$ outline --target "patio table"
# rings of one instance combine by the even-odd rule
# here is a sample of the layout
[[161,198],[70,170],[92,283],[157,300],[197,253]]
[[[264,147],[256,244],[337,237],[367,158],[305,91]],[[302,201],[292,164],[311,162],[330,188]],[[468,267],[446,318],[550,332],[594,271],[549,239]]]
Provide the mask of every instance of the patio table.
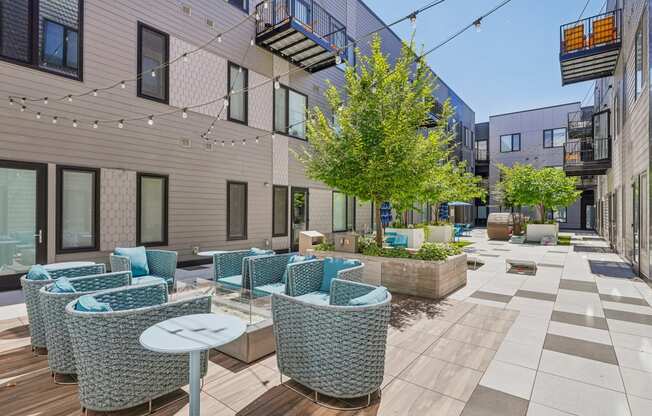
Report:
[[200,416],[200,371],[201,352],[223,345],[235,340],[244,334],[246,329],[245,323],[241,319],[229,315],[208,313],[183,316],[170,319],[151,326],[142,333],[139,339],[141,345],[145,348],[155,352],[175,354],[180,353],[189,353],[190,416]]

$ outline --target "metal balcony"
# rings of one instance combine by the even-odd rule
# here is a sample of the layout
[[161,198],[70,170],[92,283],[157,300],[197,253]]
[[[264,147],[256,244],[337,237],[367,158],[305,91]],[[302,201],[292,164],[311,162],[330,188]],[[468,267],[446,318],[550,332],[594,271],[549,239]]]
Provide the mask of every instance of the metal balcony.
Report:
[[259,17],[256,26],[256,41],[257,45],[266,49],[298,66],[302,67],[309,72],[316,72],[337,64],[337,57],[344,59],[346,55],[347,34],[345,26],[312,0],[269,0],[256,5],[256,11]]
[[578,82],[597,79],[613,75],[620,52],[621,45],[622,29],[621,8],[560,26],[560,61],[562,80],[562,86]]
[[610,120],[610,110],[594,113],[585,108],[578,112],[568,113],[568,139],[564,146],[564,157],[563,168],[568,176],[581,176],[604,175],[611,166],[611,140],[609,118]]

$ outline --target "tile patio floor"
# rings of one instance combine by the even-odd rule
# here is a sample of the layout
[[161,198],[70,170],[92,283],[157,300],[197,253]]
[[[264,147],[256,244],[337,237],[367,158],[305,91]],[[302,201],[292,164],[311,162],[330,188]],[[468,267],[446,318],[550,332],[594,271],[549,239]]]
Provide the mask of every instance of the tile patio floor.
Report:
[[[440,302],[397,296],[393,305],[382,394],[371,407],[357,412],[336,412],[316,405],[281,385],[274,355],[251,365],[245,365],[218,353],[212,355],[202,395],[202,413],[208,415],[362,415],[565,416],[569,415],[606,416],[651,416],[652,410],[652,288],[632,275],[628,267],[599,240],[575,238],[571,247],[522,246],[487,241],[482,230],[476,230],[469,239],[476,243],[466,248],[485,265],[468,273],[468,285]],[[0,406],[4,415],[70,415],[80,413],[74,386],[55,386],[49,379],[46,359],[30,357],[24,305],[15,303],[0,308]],[[536,260],[540,266],[535,276],[507,273],[505,263],[508,258]],[[164,415],[187,414],[187,397],[182,390],[175,397],[165,398],[160,403],[182,398],[157,413]],[[138,414],[142,408],[118,414]]]

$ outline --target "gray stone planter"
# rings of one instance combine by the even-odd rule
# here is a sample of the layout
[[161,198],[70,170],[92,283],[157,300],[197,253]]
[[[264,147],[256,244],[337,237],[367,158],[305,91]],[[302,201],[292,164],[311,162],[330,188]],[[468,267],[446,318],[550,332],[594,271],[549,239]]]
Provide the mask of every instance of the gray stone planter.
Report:
[[356,253],[314,251],[315,255],[320,258],[327,257],[340,257],[358,259],[365,264],[362,280],[367,283],[386,286],[391,293],[417,296],[435,299],[441,299],[467,283],[467,257],[465,253],[450,257],[443,261],[425,261],[421,260],[368,256]]

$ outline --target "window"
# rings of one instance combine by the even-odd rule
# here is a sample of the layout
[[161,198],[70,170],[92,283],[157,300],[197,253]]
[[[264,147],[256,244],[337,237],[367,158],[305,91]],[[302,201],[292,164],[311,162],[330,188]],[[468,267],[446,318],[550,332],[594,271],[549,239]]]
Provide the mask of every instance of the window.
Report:
[[475,160],[478,161],[487,161],[488,159],[488,142],[485,140],[480,140],[475,142],[475,151],[476,149]]
[[274,185],[273,190],[273,237],[288,236],[288,187],[284,186]]
[[233,63],[229,63],[228,80],[228,91],[235,92],[229,96],[229,105],[227,111],[229,120],[247,124],[248,114],[248,93],[244,89],[248,88],[248,71],[247,69]]
[[351,231],[355,229],[355,197],[350,197],[341,192],[333,191],[333,221],[332,226],[333,232],[338,232]]
[[347,37],[346,43],[347,49],[344,51],[345,55],[342,63],[338,65],[338,68],[344,70],[346,66],[355,66],[356,62],[355,50],[356,46],[354,38]]
[[248,0],[227,0],[228,3],[242,10],[243,11],[248,13]]
[[247,240],[247,183],[242,182],[228,181],[227,184],[227,240]]
[[304,139],[306,130],[305,126],[307,107],[307,96],[282,85],[281,84],[280,88],[275,90],[274,103],[274,128],[276,132],[287,134],[294,137]]
[[547,215],[546,214],[547,220],[553,221],[552,220],[556,221],[560,223],[567,223],[567,207],[563,207],[553,210],[548,210]]
[[0,2],[0,58],[13,62],[76,79],[81,79],[81,20],[82,0],[15,0]]
[[471,140],[470,131],[467,127],[463,127],[463,134],[464,146],[468,148],[471,148]]
[[160,175],[143,173],[138,173],[137,208],[138,213],[137,220],[137,242],[139,245],[160,246],[168,245],[168,177],[164,175]]
[[505,135],[500,136],[500,152],[513,152],[520,151],[521,146],[520,145],[520,140],[521,138],[520,133]]
[[643,87],[643,33],[642,28],[639,28],[636,34],[635,41],[635,97],[638,98],[642,91]]
[[94,251],[99,250],[99,185],[100,173],[98,169],[60,166],[57,169],[57,252],[62,253],[82,251]]
[[169,60],[169,38],[167,34],[139,22],[138,25],[138,65],[137,72],[142,75],[138,78],[138,83],[137,88],[139,97],[150,99],[164,103],[168,103],[169,68],[167,66],[161,67]]
[[555,129],[547,129],[543,131],[543,147],[546,148],[562,147],[566,141],[566,128],[559,128]]

